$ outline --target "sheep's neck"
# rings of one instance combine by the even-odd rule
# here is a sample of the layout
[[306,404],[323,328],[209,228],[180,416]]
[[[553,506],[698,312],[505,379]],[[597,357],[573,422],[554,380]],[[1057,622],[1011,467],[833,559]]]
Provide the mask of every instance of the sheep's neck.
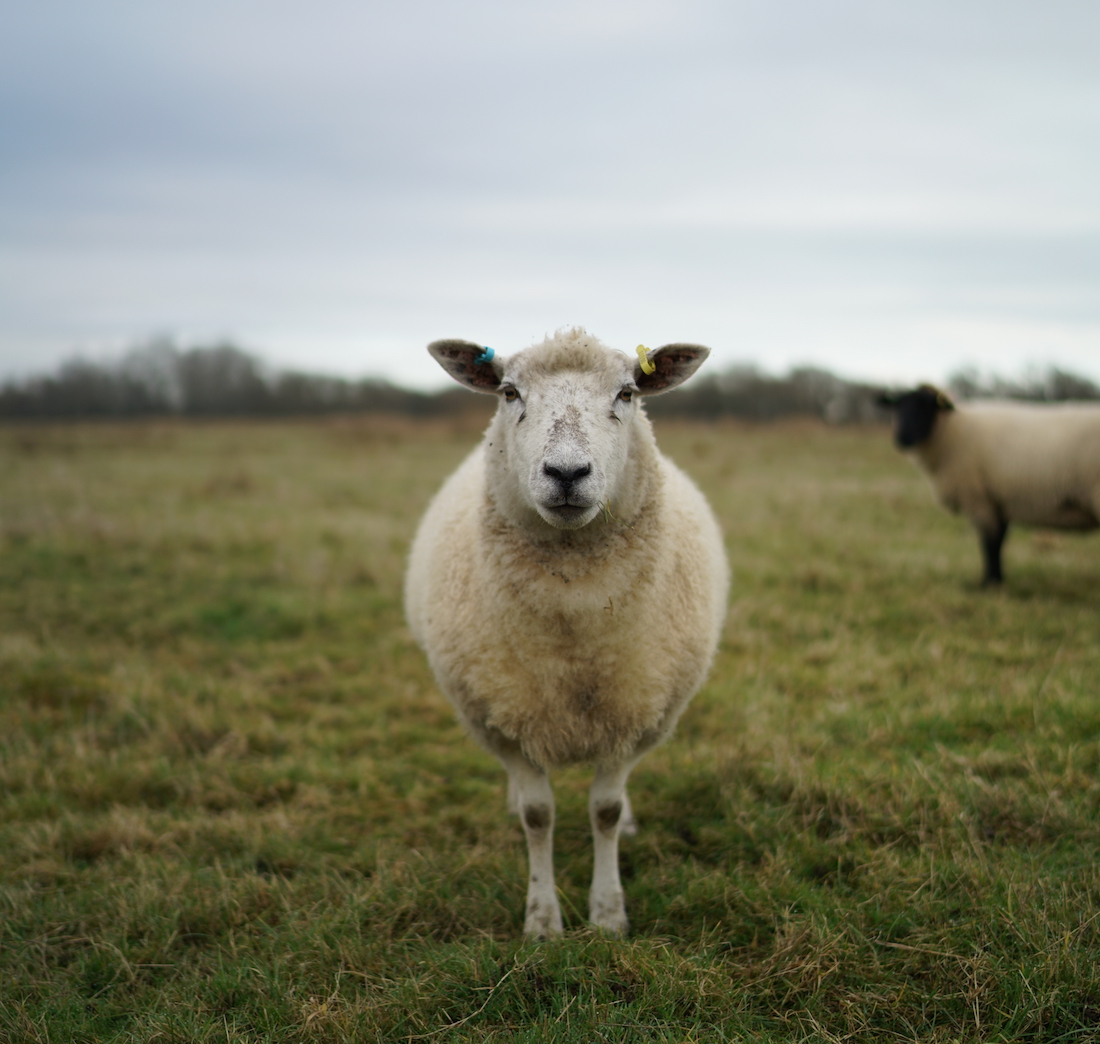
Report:
[[[488,565],[488,575],[528,608],[584,615],[593,611],[601,621],[603,613],[612,611],[622,593],[631,589],[639,576],[652,571],[652,560],[661,542],[657,528],[663,484],[658,472],[649,481],[649,495],[629,526],[602,516],[581,529],[564,531],[543,524],[541,529],[516,525],[498,512],[487,494],[482,504],[480,554]],[[567,603],[546,602],[539,591],[556,590]]]

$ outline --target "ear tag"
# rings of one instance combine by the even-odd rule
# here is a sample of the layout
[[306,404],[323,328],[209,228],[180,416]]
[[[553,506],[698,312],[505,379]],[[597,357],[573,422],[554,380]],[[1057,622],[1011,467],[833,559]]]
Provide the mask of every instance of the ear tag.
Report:
[[655,372],[656,366],[648,359],[648,351],[644,345],[638,345],[636,351],[638,355],[641,368],[643,372],[648,375]]
[[474,360],[475,364],[480,365],[490,362],[493,358],[495,354],[494,350],[489,347],[483,347],[482,351]]

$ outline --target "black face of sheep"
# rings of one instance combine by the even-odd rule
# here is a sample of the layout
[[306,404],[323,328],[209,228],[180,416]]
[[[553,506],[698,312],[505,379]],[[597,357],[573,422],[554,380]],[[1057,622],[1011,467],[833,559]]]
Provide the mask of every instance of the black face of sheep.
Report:
[[908,449],[920,444],[931,436],[938,415],[942,412],[953,410],[954,406],[943,392],[930,385],[922,385],[916,389],[902,393],[881,395],[878,400],[878,404],[892,408],[896,411],[896,421],[894,439],[899,448]]

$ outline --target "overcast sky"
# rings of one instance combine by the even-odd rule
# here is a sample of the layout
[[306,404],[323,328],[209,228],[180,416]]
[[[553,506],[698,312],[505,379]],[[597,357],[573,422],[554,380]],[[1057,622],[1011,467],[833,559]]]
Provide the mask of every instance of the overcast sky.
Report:
[[512,352],[562,325],[583,325],[616,348],[688,339],[712,346],[718,365],[751,360],[774,372],[803,362],[882,381],[938,380],[965,364],[1010,375],[1052,363],[1100,378],[1100,4],[1093,0],[824,0],[625,2],[246,0],[0,0],[0,377],[45,371],[75,352],[105,358],[146,337],[169,334],[188,344],[229,337],[278,365],[434,386],[440,379],[423,346],[435,337],[460,336]]

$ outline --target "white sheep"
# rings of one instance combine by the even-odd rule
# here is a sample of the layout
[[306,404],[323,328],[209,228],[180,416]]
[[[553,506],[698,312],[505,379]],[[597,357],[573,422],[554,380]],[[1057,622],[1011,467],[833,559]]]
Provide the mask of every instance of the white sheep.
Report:
[[594,763],[589,809],[594,841],[594,868],[589,907],[591,922],[617,935],[628,929],[618,866],[618,834],[634,830],[625,782],[640,756],[666,738],[709,670],[726,610],[729,573],[719,526],[701,492],[659,452],[640,398],[673,389],[692,374],[710,352],[699,345],[671,344],[632,360],[576,328],[504,359],[466,340],[435,341],[428,350],[451,376],[469,388],[499,396],[498,409],[482,441],[432,500],[411,547],[405,592],[408,621],[442,689],[473,736],[501,761],[508,774],[510,808],[521,815],[530,855],[525,931],[540,938],[562,932],[562,919],[551,860],[555,805],[547,771],[569,763]]
[[947,394],[928,384],[914,390],[881,397],[880,402],[897,410],[895,440],[899,448],[911,453],[919,467],[927,474],[941,503],[951,511],[967,516],[979,532],[984,563],[983,584],[1002,582],[1001,551],[1010,522],[1060,529],[1087,530],[1100,526],[1100,405],[1089,403],[1038,404],[1015,402],[977,402],[955,405]]

